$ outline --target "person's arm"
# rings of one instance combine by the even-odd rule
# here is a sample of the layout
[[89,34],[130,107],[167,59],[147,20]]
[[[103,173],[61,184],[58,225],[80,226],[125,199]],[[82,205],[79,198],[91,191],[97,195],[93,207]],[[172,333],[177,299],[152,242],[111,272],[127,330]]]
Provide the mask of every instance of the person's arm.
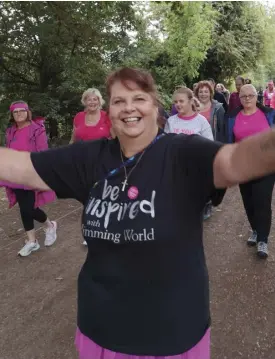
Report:
[[0,148],[0,180],[10,182],[14,182],[37,189],[44,191],[50,190],[49,186],[43,181],[35,170],[33,166],[29,152],[17,151],[10,149]]
[[214,182],[216,188],[230,187],[237,184],[246,182],[275,172],[275,131],[271,131],[249,137],[237,144],[226,145],[220,149],[215,158],[213,166]]
[[47,150],[48,148],[48,141],[45,127],[43,126],[40,127],[42,128],[37,129],[34,134],[35,138],[35,143],[36,151],[40,151]]
[[196,190],[194,194],[200,202],[202,206],[217,193],[229,187],[271,174],[275,172],[275,131],[269,131],[248,138],[237,144],[224,145],[216,141],[209,141],[201,136],[193,135],[189,136],[185,135],[179,135],[174,137],[173,142],[177,160],[177,166],[181,166],[181,170],[180,175],[184,177],[184,180],[195,185]]
[[222,98],[222,102],[224,110],[226,113],[228,110],[228,104],[226,100],[224,95],[222,94],[221,93]]
[[94,182],[94,167],[100,155],[100,150],[102,141],[95,141],[91,142],[79,142],[70,146],[62,147],[45,151],[32,153],[15,151],[10,149],[0,148],[0,180],[25,185],[32,188],[44,191],[53,190],[59,198],[73,198],[83,203],[87,198],[90,188]]

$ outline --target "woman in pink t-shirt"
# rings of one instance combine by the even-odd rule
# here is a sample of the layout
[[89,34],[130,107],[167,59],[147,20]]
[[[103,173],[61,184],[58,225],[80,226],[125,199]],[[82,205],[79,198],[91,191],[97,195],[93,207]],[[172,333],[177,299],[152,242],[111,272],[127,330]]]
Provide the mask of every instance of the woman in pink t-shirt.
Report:
[[[43,192],[34,190],[15,183],[5,182],[0,182],[0,186],[5,186],[10,207],[14,206],[17,202],[19,206],[22,222],[27,235],[27,240],[25,244],[18,254],[21,256],[27,256],[33,252],[38,250],[40,246],[36,238],[34,227],[34,220],[44,224],[45,228],[45,246],[50,246],[56,241],[57,235],[56,233],[57,223],[49,220],[46,214],[39,207],[55,200],[55,193],[52,191]],[[18,101],[11,104],[10,109],[11,116],[10,120],[11,126],[9,126],[6,132],[6,146],[17,151],[38,152],[48,149],[47,138],[45,128],[43,123],[44,119],[40,118],[33,122],[31,118],[31,113],[26,102],[22,101]]]
[[[84,111],[77,113],[73,121],[73,128],[72,137],[70,143],[81,141],[95,140],[103,138],[108,138],[115,137],[112,131],[111,127],[111,123],[109,118],[106,112],[101,109],[104,103],[101,93],[97,89],[93,88],[88,88],[82,95],[81,101],[84,107],[85,107]],[[82,245],[87,245],[86,241],[84,240]]]
[[[268,237],[270,232],[272,215],[271,206],[273,188],[275,179],[275,175],[269,175],[246,183],[240,184],[240,190],[247,217],[253,233],[248,239],[247,244],[250,246],[257,246],[257,253],[260,258],[267,258],[268,254]],[[248,137],[253,136],[261,132],[270,131],[275,121],[275,111],[258,103],[257,102],[257,91],[253,85],[248,84],[243,86],[240,91],[240,99],[242,107],[236,110],[232,114],[228,120],[228,143],[239,142]]]
[[273,104],[272,98],[273,100],[275,92],[274,85],[274,84],[273,80],[270,80],[268,83],[266,90],[265,90],[263,95],[264,99],[264,105],[268,107],[272,107],[271,104],[271,103]]
[[83,93],[81,101],[85,108],[85,110],[81,112],[77,113],[73,121],[73,131],[71,141],[71,143],[75,142],[80,141],[94,140],[102,138],[111,138],[111,123],[107,114],[102,108],[104,101],[100,92],[96,88],[92,88],[87,90]]

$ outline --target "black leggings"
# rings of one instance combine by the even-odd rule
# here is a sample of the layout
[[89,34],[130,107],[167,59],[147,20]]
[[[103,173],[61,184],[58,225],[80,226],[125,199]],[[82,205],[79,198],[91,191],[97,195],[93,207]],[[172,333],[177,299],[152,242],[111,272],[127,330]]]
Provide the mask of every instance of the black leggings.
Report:
[[262,241],[267,243],[269,234],[270,233],[272,214],[271,206],[272,198],[272,194],[274,185],[275,177],[274,175],[270,175],[262,178],[245,183],[240,185],[240,190],[248,220],[253,231],[257,231],[257,240]]
[[29,231],[33,229],[34,229],[34,220],[39,221],[37,222],[43,223],[47,221],[47,216],[42,210],[38,208],[34,208],[35,204],[35,192],[30,190],[16,189],[14,190],[19,207],[22,221],[25,231]]

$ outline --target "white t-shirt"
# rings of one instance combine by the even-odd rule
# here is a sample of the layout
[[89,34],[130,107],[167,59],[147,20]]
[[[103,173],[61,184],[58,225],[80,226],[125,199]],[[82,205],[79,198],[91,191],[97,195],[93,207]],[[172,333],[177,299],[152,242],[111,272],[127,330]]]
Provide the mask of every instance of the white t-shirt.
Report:
[[169,117],[166,123],[164,130],[167,133],[174,133],[179,134],[181,133],[189,135],[196,134],[200,135],[213,141],[213,135],[211,127],[209,123],[205,117],[199,114],[194,115],[189,117],[181,118],[176,113],[176,115]]

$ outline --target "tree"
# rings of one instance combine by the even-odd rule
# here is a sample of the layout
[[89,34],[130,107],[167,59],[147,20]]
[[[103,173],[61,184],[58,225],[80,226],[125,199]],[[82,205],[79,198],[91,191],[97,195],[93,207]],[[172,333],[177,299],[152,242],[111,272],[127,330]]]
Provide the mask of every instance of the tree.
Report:
[[142,20],[136,40],[129,48],[122,60],[124,64],[126,63],[131,65],[136,64],[151,71],[159,86],[160,90],[163,94],[163,98],[167,99],[167,95],[172,93],[176,85],[185,83],[190,84],[193,78],[198,75],[198,68],[206,56],[207,51],[212,42],[211,37],[214,24],[212,20],[215,18],[215,12],[210,4],[203,2],[150,2],[149,7],[139,8]]
[[250,2],[243,2],[239,1],[233,2],[213,2],[213,7],[218,13],[213,33],[213,45],[208,49],[206,58],[199,68],[200,78],[214,77],[218,81],[225,81],[229,82],[231,78],[249,70],[257,67],[259,58],[264,50],[264,39],[265,35],[264,31],[265,25],[265,15],[264,8],[261,4]]
[[0,3],[0,41],[1,45],[0,80],[3,85],[2,96],[10,101],[19,98],[24,98],[34,110],[51,119],[51,130],[53,135],[57,135],[57,121],[70,116],[79,109],[80,101],[80,94],[88,87],[95,86],[102,89],[104,85],[103,81],[109,68],[112,54],[120,51],[127,46],[130,40],[127,30],[134,30],[135,15],[130,2],[52,2],[48,1],[34,2],[12,2],[8,1]]

